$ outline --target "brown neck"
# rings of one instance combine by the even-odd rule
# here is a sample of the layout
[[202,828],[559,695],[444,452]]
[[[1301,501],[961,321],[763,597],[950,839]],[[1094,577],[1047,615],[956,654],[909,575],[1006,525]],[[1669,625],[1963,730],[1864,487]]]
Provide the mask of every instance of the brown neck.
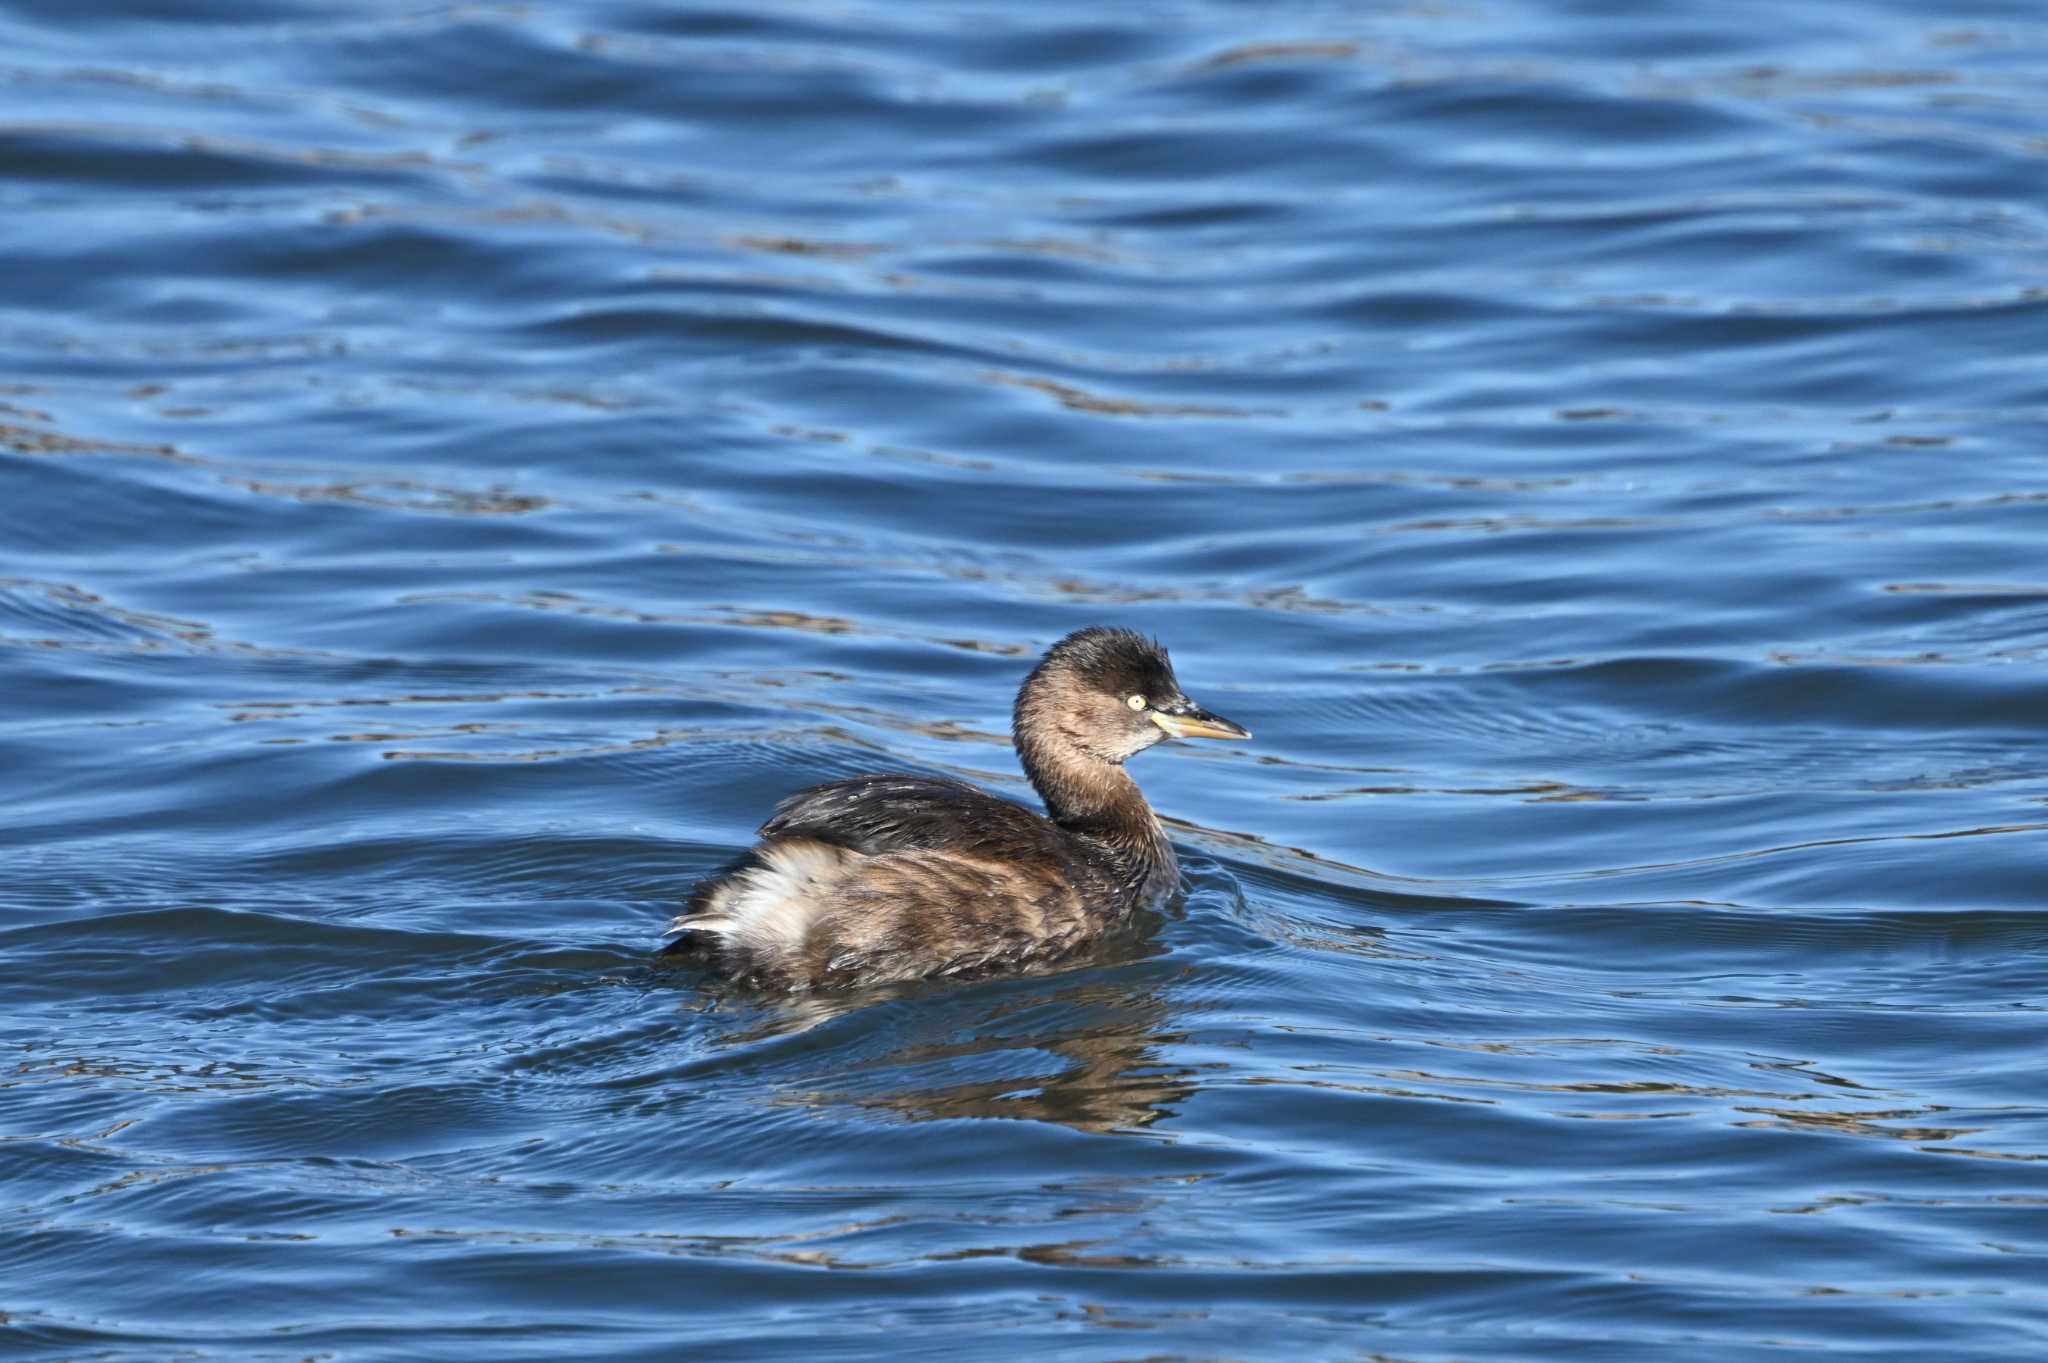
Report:
[[1164,833],[1138,785],[1120,765],[1100,758],[1062,741],[1059,733],[1028,724],[1021,726],[1016,736],[1020,758],[1026,774],[1044,801],[1052,820],[1068,831],[1105,845],[1118,854],[1151,863],[1171,854]]
[[1020,760],[1028,778],[1043,799],[1053,820],[1062,824],[1096,822],[1135,815],[1149,820],[1150,812],[1140,789],[1122,767],[1079,751],[1035,729],[1017,735]]
[[1140,789],[1122,767],[1123,759],[1146,745],[1140,743],[1126,751],[1087,725],[1088,697],[1065,675],[1048,675],[1043,663],[1020,691],[1013,718],[1013,733],[1022,765],[1056,825],[1093,850],[1089,856],[1131,898],[1147,898],[1171,886],[1179,874],[1171,845]]

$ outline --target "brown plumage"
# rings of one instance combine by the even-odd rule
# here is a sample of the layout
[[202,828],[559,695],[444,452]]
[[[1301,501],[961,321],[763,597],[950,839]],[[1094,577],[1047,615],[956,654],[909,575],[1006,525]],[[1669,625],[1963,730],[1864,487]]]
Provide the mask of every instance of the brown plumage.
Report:
[[1021,686],[1012,727],[1023,768],[1046,805],[1049,818],[954,779],[901,775],[858,777],[814,787],[786,798],[760,830],[761,841],[725,870],[698,885],[670,931],[682,934],[666,951],[694,956],[731,978],[759,987],[801,991],[1015,969],[1068,955],[1177,886],[1179,872],[1170,843],[1123,762],[1168,737],[1249,738],[1249,732],[1194,705],[1181,691],[1164,648],[1127,630],[1096,627],[1075,632],[1053,646]]

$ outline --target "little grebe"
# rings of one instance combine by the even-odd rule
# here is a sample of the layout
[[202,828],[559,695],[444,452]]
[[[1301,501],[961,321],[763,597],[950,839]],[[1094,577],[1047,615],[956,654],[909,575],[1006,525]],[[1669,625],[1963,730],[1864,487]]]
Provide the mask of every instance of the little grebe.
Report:
[[954,779],[910,775],[854,776],[786,797],[759,831],[760,841],[734,864],[696,887],[669,931],[683,935],[665,950],[699,956],[721,973],[754,986],[796,991],[987,973],[1048,961],[1071,952],[1178,886],[1178,865],[1163,829],[1123,763],[1167,737],[1246,739],[1248,730],[1199,708],[1182,693],[1164,648],[1128,630],[1093,626],[1067,636],[1050,649],[1017,693],[1012,728],[1023,769],[1047,807],[1049,818]]

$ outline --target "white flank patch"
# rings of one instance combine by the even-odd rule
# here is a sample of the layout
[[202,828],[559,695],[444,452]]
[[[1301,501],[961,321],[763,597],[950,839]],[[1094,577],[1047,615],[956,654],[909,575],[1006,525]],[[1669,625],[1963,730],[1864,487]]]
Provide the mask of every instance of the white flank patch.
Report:
[[763,865],[738,874],[711,895],[703,913],[676,919],[670,930],[712,932],[749,951],[771,955],[795,953],[802,948],[812,922],[833,884],[846,874],[854,854],[816,841],[794,839],[772,843],[761,852]]

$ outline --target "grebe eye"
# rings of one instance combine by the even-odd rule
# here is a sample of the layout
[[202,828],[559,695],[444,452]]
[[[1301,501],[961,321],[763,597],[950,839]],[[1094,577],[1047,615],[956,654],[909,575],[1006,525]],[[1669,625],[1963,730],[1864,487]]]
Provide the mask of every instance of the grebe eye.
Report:
[[1142,694],[1134,694],[1127,698],[1127,705],[1134,711],[1143,711],[1147,706],[1147,700]]

